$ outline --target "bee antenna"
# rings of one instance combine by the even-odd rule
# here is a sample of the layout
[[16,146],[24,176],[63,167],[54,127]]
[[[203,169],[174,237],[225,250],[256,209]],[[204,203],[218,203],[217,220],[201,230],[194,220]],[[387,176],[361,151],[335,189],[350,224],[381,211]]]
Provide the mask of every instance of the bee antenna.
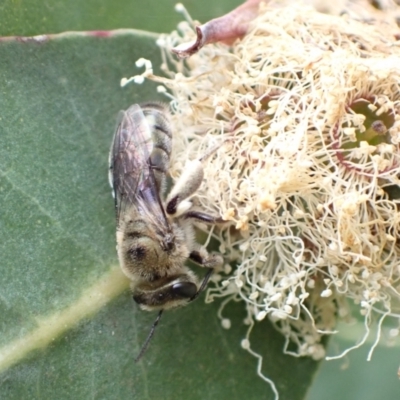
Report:
[[196,293],[190,300],[191,301],[195,300],[205,288],[214,270],[213,268],[209,268],[207,272],[204,277],[199,289]]
[[142,347],[138,356],[136,357],[135,362],[138,362],[142,357],[146,351],[151,340],[154,334],[156,328],[161,318],[162,314],[164,310],[162,310],[164,309],[160,310],[156,319],[154,322],[148,335],[145,342]]

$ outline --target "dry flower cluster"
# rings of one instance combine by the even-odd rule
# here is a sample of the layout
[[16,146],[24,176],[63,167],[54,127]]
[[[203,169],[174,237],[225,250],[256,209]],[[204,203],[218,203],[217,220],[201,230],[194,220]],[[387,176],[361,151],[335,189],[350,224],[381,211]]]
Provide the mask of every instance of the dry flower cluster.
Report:
[[[176,33],[160,38],[159,44],[164,50],[164,70],[171,78],[155,77],[149,61],[141,60],[147,71],[133,79],[138,82],[145,77],[159,82],[170,91],[175,140],[173,177],[178,177],[187,159],[193,159],[220,142],[222,147],[205,163],[205,180],[195,199],[205,211],[221,214],[232,226],[210,233],[220,241],[220,250],[233,268],[226,266],[227,275],[220,273],[207,294],[208,302],[217,297],[243,300],[247,308],[246,324],[251,328],[256,321],[268,317],[290,342],[297,344],[295,351],[286,351],[296,355],[307,355],[319,360],[326,355],[320,340],[324,334],[333,333],[338,319],[350,321],[356,310],[365,318],[366,338],[372,319],[379,319],[379,329],[385,317],[390,316],[400,319],[398,309],[400,294],[400,210],[400,56],[399,29],[393,20],[365,21],[349,13],[337,16],[323,14],[310,7],[296,4],[286,7],[261,4],[259,15],[250,25],[247,35],[230,47],[220,44],[205,47],[185,61],[178,61],[168,53],[170,48],[193,39],[194,33],[190,23],[182,23]],[[241,345],[248,348],[250,344],[248,336]],[[223,325],[229,328],[229,320],[223,320]]]

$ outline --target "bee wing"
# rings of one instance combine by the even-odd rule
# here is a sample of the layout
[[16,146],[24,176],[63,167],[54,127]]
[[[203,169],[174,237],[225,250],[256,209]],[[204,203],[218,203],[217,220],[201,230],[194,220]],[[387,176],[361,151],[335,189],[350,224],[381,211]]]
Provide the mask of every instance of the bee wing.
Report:
[[151,165],[150,158],[154,145],[152,135],[152,129],[140,106],[135,104],[126,111],[121,111],[119,118],[119,123],[115,133],[110,153],[110,168],[109,179],[114,193],[117,222],[126,210],[133,206],[139,209],[143,216],[160,228],[170,231],[169,224],[161,200],[153,169]]

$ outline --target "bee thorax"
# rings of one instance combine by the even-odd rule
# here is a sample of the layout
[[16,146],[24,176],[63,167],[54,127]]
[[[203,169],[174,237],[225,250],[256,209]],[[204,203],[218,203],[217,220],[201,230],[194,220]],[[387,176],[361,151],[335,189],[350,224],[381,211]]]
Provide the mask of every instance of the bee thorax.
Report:
[[[127,229],[117,233],[118,247],[118,253],[122,270],[129,279],[133,280],[144,279],[153,281],[179,272],[190,253],[184,233],[179,230],[175,231],[174,228],[171,232],[160,235],[149,224],[145,230],[143,226],[140,222],[136,226],[136,230]],[[173,226],[177,229],[180,227]]]
[[172,234],[166,234],[161,243],[161,246],[163,250],[169,253],[176,249],[175,240],[175,236]]

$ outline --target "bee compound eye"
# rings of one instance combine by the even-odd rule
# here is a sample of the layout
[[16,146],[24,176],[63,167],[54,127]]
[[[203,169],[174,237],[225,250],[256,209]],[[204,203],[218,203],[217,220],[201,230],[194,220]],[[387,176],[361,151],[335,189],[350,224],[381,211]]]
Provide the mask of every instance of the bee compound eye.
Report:
[[178,282],[180,283],[176,283],[172,286],[171,291],[176,295],[183,298],[191,298],[196,295],[197,291],[197,287],[194,283],[190,282]]

